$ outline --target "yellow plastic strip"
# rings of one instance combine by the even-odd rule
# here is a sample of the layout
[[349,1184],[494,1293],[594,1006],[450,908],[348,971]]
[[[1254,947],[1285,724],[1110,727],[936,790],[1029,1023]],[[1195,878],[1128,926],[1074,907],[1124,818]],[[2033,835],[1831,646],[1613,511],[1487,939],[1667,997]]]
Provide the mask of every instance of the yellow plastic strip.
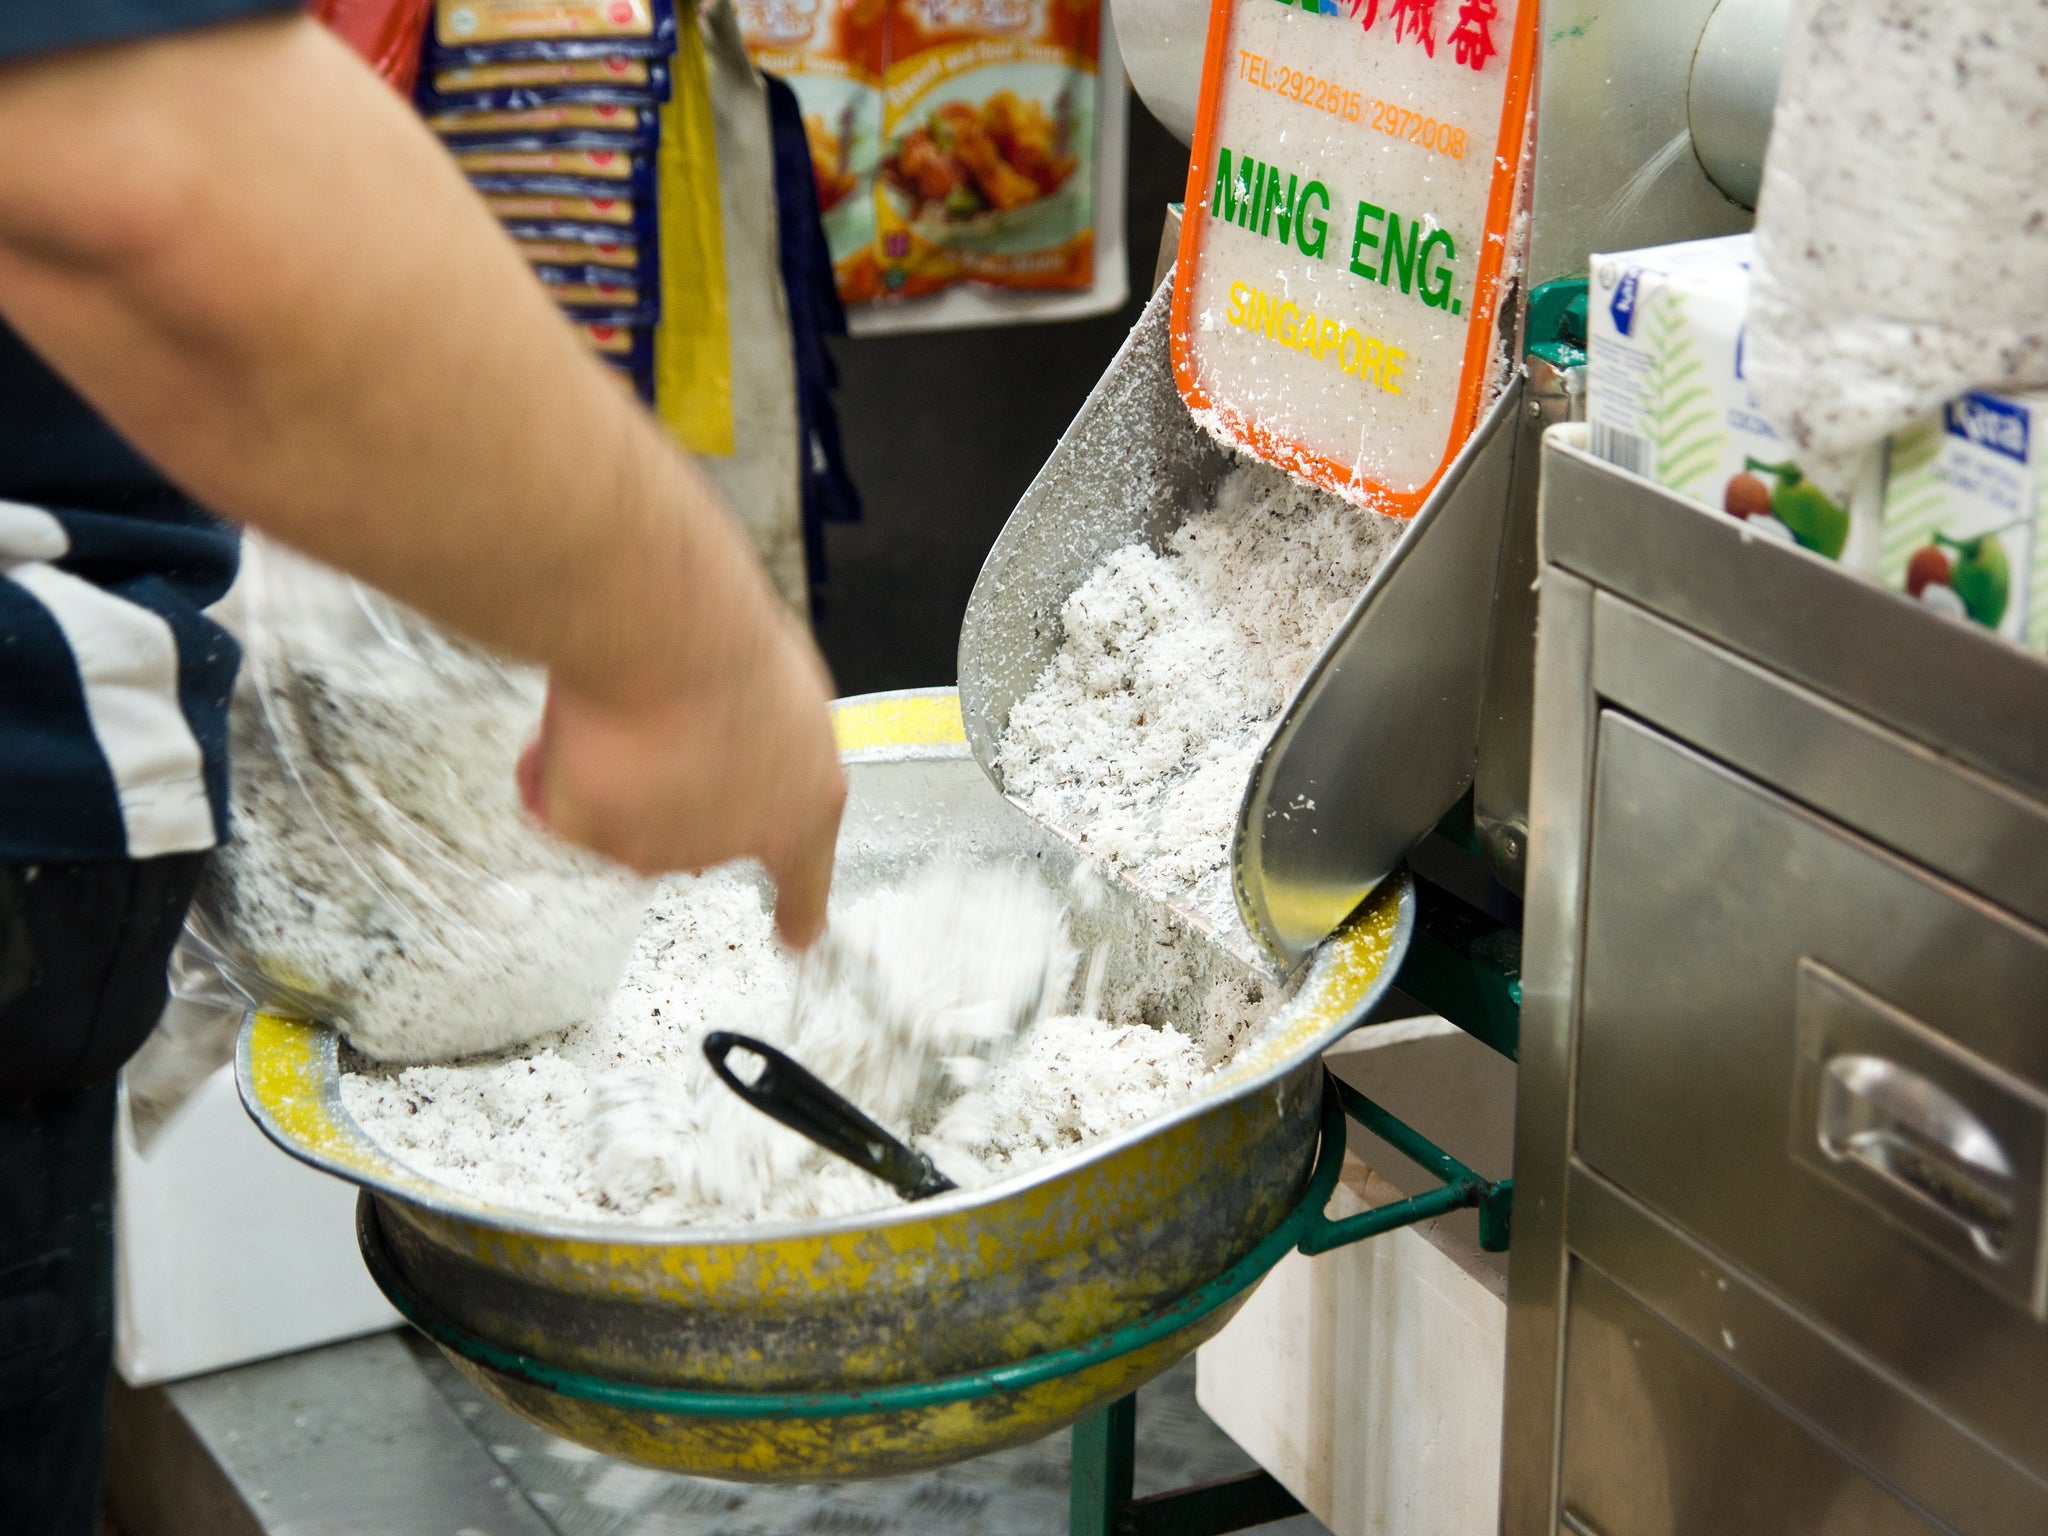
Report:
[[834,720],[839,750],[843,755],[870,750],[962,745],[966,742],[958,694],[950,691],[861,698],[834,706]]
[[728,456],[735,451],[728,296],[715,135],[705,46],[697,27],[686,19],[678,28],[671,100],[662,108],[661,138],[656,161],[662,312],[653,337],[656,413],[672,434],[693,453]]
[[330,1079],[319,1063],[327,1026],[305,1023],[259,1012],[250,1024],[250,1085],[253,1101],[269,1118],[277,1131],[303,1150],[342,1165],[361,1176],[379,1175],[394,1171],[365,1156],[364,1140],[351,1126],[338,1123],[331,1112],[328,1091]]

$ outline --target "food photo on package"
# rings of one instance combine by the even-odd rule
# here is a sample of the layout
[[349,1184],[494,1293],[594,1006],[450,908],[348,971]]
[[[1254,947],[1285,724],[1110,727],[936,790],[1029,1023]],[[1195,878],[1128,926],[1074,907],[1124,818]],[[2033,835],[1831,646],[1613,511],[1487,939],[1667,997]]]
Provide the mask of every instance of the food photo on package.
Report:
[[795,93],[803,118],[822,222],[841,300],[851,304],[872,300],[881,290],[876,254],[874,183],[882,152],[883,106],[882,96],[887,0],[740,0],[736,8],[744,40],[757,67],[786,81]]
[[1100,10],[1098,0],[983,0],[971,6],[895,0],[890,14],[889,59],[884,81],[885,137],[875,202],[884,292],[914,297],[963,281],[1016,289],[1080,289],[1093,282]]

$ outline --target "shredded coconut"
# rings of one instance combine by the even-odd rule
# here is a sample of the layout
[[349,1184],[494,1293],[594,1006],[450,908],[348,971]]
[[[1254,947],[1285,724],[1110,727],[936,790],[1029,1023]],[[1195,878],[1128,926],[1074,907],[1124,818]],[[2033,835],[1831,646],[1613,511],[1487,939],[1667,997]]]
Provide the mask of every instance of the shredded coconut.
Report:
[[[1022,876],[962,878],[937,869],[851,901],[833,917],[836,941],[869,957],[853,979],[805,976],[776,938],[763,882],[742,869],[663,882],[616,995],[602,1017],[537,1042],[525,1052],[432,1066],[391,1067],[353,1060],[342,1075],[343,1103],[366,1132],[404,1163],[461,1194],[510,1208],[567,1217],[665,1225],[807,1219],[885,1208],[900,1200],[889,1188],[759,1114],[718,1082],[701,1055],[704,1034],[719,1028],[756,1036],[786,1051],[965,1186],[978,1186],[1147,1119],[1192,1093],[1264,1014],[1265,994],[1239,980],[1217,983],[1188,1018],[1163,1017],[1162,996],[1187,994],[1177,956],[1143,933],[1146,979],[1112,1004],[1113,1020],[1045,1014],[1071,998],[1077,966],[1056,898]],[[1100,990],[1105,966],[1096,959],[1079,988]]]
[[1237,814],[1254,762],[1283,707],[1397,538],[1402,524],[1313,489],[1264,464],[1246,460],[1223,478],[1212,507],[1190,516],[1158,550],[1139,542],[1116,551],[1065,601],[1061,646],[1032,691],[1014,705],[997,748],[1003,787],[1037,817],[1069,832],[1136,883],[1224,934],[1242,931],[1229,876],[1229,851]]
[[1020,1170],[1147,1119],[1163,1107],[1190,1097],[1212,1070],[1198,1042],[1175,1029],[1112,1023],[1095,1017],[1058,1016],[1035,1027],[993,1082],[983,1105],[987,1126],[980,1163],[987,1174]]

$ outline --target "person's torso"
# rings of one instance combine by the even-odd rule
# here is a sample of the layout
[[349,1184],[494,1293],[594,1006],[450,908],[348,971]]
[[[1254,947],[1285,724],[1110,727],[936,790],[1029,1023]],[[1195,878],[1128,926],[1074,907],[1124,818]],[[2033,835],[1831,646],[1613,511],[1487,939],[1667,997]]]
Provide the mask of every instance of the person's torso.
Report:
[[240,653],[232,638],[201,611],[225,594],[236,568],[237,534],[193,505],[130,447],[7,326],[0,322],[0,861],[27,863],[150,857],[207,848],[226,835],[226,715]]

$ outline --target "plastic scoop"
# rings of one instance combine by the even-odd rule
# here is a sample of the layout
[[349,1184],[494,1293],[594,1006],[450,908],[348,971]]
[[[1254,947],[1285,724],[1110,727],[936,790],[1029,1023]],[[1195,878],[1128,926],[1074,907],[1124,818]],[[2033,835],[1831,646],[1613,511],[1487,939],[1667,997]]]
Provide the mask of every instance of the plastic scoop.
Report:
[[[938,1171],[929,1158],[904,1144],[832,1088],[787,1055],[757,1039],[733,1032],[715,1031],[707,1035],[702,1047],[713,1072],[742,1100],[784,1126],[891,1186],[907,1200],[919,1200],[954,1190],[957,1186]],[[751,1080],[742,1077],[728,1058],[737,1050],[761,1064]]]

